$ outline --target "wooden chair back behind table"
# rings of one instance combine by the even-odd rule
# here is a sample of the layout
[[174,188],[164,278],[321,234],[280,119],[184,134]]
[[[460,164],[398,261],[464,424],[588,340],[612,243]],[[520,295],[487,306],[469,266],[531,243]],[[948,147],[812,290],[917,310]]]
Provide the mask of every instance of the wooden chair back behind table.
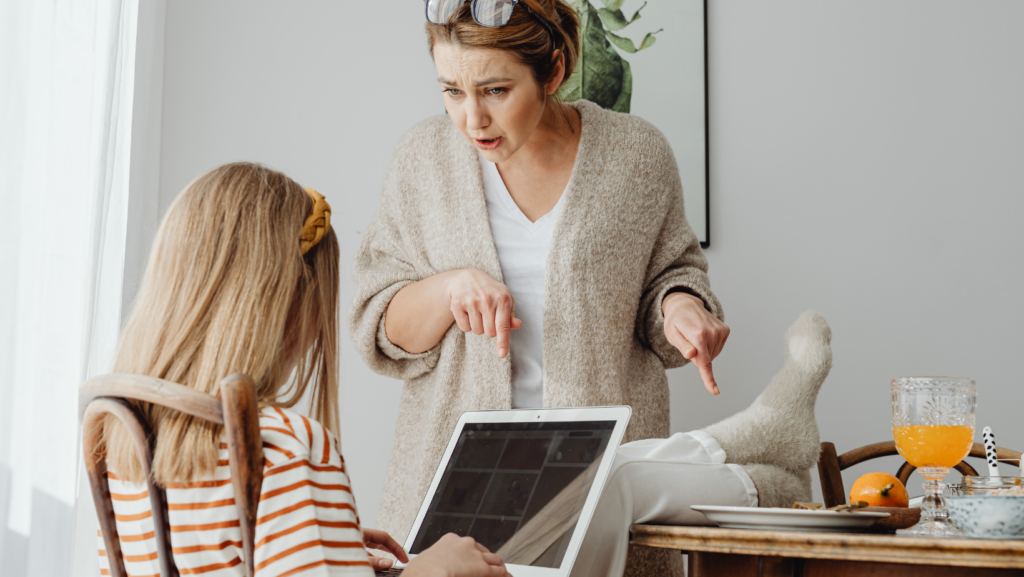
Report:
[[247,575],[254,576],[253,555],[256,517],[261,489],[264,463],[255,386],[251,378],[240,374],[229,376],[220,383],[221,398],[215,397],[178,384],[151,377],[125,374],[109,374],[89,380],[80,389],[80,408],[83,426],[83,447],[86,467],[112,577],[127,577],[115,522],[115,516],[107,480],[102,434],[104,417],[109,414],[122,422],[134,441],[146,477],[162,577],[176,577],[178,573],[172,556],[166,499],[163,489],[153,483],[151,473],[154,438],[147,424],[130,401],[141,401],[166,407],[224,426],[229,454],[231,477],[240,524]]
[[[845,469],[866,461],[881,457],[899,455],[894,441],[887,441],[864,446],[838,456],[834,443],[821,442],[821,453],[818,464],[819,475],[825,508],[847,503],[847,496],[841,473]],[[998,447],[997,458],[1002,462],[1017,465],[1021,457],[1020,452]],[[895,475],[905,485],[916,468],[905,461]],[[977,471],[964,460],[954,467],[965,476],[978,476]],[[975,442],[968,456],[985,459],[986,455],[984,445]]]

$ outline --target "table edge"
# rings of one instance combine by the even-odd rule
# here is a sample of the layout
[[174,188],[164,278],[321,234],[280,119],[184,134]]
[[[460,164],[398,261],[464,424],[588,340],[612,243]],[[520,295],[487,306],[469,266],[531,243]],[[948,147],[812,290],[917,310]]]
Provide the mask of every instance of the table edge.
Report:
[[714,527],[688,527],[645,525],[633,525],[631,543],[640,546],[688,551],[732,554],[874,562],[997,568],[1024,568],[1024,541],[1003,541],[960,539],[944,539],[940,549],[934,539],[899,537],[889,534],[791,532],[726,529]]

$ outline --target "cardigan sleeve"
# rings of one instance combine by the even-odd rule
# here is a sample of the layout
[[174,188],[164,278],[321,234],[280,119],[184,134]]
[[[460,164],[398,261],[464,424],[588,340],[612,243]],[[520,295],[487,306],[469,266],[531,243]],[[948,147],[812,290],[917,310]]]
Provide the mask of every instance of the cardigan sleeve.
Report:
[[666,207],[660,229],[656,238],[646,276],[647,282],[641,298],[637,321],[637,332],[642,342],[659,356],[666,368],[678,367],[690,362],[665,338],[662,302],[666,294],[674,288],[681,288],[701,299],[707,310],[723,321],[724,313],[720,303],[711,290],[707,273],[708,263],[700,247],[699,241],[686,220],[681,182],[675,160],[668,143],[664,142],[659,154],[653,155],[654,166],[668,185],[664,190]]
[[441,353],[441,343],[422,353],[409,353],[389,340],[385,330],[385,316],[391,300],[402,288],[426,277],[405,254],[402,241],[403,204],[400,199],[405,180],[402,175],[406,173],[402,166],[402,154],[397,154],[387,176],[378,210],[354,256],[353,277],[355,293],[349,316],[349,330],[353,343],[368,366],[377,373],[397,379],[410,380],[431,371],[436,365]]

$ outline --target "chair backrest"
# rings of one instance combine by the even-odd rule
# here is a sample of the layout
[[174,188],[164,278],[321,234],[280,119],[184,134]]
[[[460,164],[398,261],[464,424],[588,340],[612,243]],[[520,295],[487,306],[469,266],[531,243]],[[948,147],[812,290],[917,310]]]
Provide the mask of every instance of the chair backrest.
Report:
[[[847,503],[847,497],[842,478],[841,471],[860,463],[880,457],[898,455],[894,440],[863,446],[838,456],[834,443],[821,442],[821,453],[818,464],[819,475],[825,506],[831,507]],[[1018,464],[1021,457],[1020,452],[998,447],[996,456],[1000,462]],[[916,467],[905,461],[895,475],[905,486]],[[961,461],[955,468],[966,476],[977,476],[978,472],[965,461]],[[984,444],[974,443],[968,456],[985,459],[986,455]]]
[[83,426],[83,448],[87,471],[112,577],[127,577],[124,565],[107,478],[102,435],[104,416],[110,414],[122,422],[133,440],[146,477],[162,577],[175,577],[179,575],[172,556],[166,499],[163,489],[154,484],[151,473],[154,436],[129,400],[142,401],[173,409],[224,426],[228,448],[231,478],[240,524],[247,575],[254,576],[253,555],[256,517],[262,483],[263,457],[255,384],[249,376],[238,374],[227,377],[220,383],[221,399],[184,386],[152,377],[124,374],[109,374],[89,380],[80,389],[80,408]]

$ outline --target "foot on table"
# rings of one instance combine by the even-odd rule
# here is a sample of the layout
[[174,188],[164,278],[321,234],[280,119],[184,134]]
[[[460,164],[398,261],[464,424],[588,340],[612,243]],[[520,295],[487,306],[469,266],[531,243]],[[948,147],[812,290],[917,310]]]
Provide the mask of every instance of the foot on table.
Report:
[[777,466],[760,464],[747,464],[741,466],[751,479],[758,491],[758,507],[792,507],[794,503],[811,501],[812,497],[809,471],[798,474]]
[[817,395],[831,368],[830,328],[824,319],[816,313],[809,311],[804,313],[786,333],[786,358],[783,368],[777,373],[763,393],[745,410],[705,429],[725,450],[728,463],[774,465],[798,474],[805,472],[816,464],[820,450],[820,440],[814,412]]

